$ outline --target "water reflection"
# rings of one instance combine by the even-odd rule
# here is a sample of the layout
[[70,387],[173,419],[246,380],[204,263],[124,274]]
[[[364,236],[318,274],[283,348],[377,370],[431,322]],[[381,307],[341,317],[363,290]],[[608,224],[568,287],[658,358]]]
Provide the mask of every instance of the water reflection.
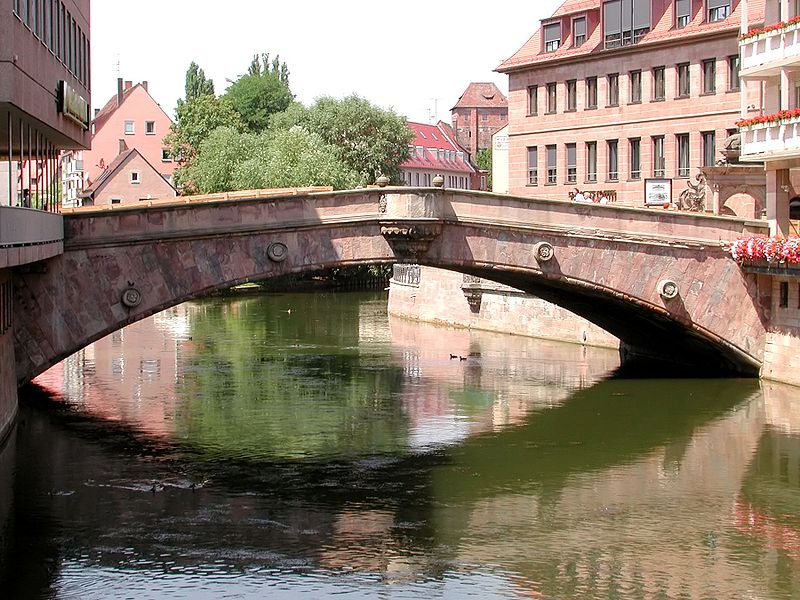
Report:
[[607,351],[387,320],[382,299],[369,296],[288,295],[186,304],[98,343],[46,374],[30,392],[16,437],[0,455],[0,523],[3,527],[1,588],[13,597],[103,598],[294,597],[410,597],[677,598],[791,598],[800,594],[797,507],[800,454],[797,394],[793,388],[749,381],[630,381],[602,379],[616,366],[616,355]]

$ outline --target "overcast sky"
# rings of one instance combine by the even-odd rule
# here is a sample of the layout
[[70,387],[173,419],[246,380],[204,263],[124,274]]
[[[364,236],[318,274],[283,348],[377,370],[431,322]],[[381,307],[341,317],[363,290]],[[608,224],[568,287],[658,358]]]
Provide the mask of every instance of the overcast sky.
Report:
[[218,94],[225,91],[229,81],[244,73],[255,53],[279,54],[290,70],[290,87],[297,99],[307,105],[323,94],[340,97],[355,93],[384,108],[392,108],[412,121],[429,122],[432,115],[450,122],[450,110],[470,81],[493,81],[506,94],[508,77],[492,70],[522,46],[538,27],[539,20],[550,15],[563,0],[511,0],[444,2],[433,0],[405,0],[397,3],[351,0],[332,2],[241,0],[141,0],[122,8],[120,3],[107,0],[91,0],[92,104],[99,109],[116,91],[117,77],[136,82],[148,80],[150,93],[173,118],[176,100],[184,95],[184,73],[193,59],[214,82]]

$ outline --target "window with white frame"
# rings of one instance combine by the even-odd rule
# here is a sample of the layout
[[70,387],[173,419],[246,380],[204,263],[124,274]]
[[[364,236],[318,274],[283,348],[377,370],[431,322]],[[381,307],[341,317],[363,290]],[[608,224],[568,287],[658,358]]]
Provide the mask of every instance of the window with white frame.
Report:
[[703,72],[703,94],[714,94],[716,91],[716,59],[712,58],[712,59],[703,60],[702,64]]
[[125,120],[124,123],[124,133],[127,135],[131,135],[135,133],[135,122],[132,120]]
[[567,183],[577,183],[577,147],[575,143],[566,144],[567,174]]
[[155,135],[156,131],[156,126],[155,121],[145,121],[145,134],[148,135]]
[[560,21],[556,23],[551,23],[544,26],[544,52],[553,52],[559,48],[561,44],[561,26]]
[[557,184],[557,150],[556,145],[547,145],[546,148],[547,170],[547,184],[552,185]]
[[675,27],[679,29],[687,26],[691,19],[691,8],[692,0],[675,0]]
[[619,155],[618,150],[618,140],[607,140],[607,147],[608,171],[607,176],[609,181],[616,181],[619,179],[618,164]]
[[538,85],[532,85],[527,88],[528,92],[528,111],[527,113],[530,117],[538,114]]
[[737,91],[741,89],[740,78],[740,59],[739,54],[728,56],[728,87],[729,91]]
[[587,35],[587,23],[585,17],[578,17],[573,20],[573,34],[574,46],[578,47],[585,43]]
[[653,156],[653,177],[665,177],[665,140],[664,136],[652,136]]
[[637,43],[651,29],[651,0],[611,0],[603,4],[604,39],[606,48],[614,48]]
[[597,100],[598,94],[597,77],[588,77],[586,80],[586,101],[585,99],[587,109],[593,109],[597,108]]
[[597,182],[597,141],[590,141],[586,143],[586,178],[587,182]]
[[141,183],[141,179],[140,172],[136,171],[131,171],[130,174],[130,183],[133,184],[137,184]]
[[632,138],[629,140],[630,174],[630,179],[637,180],[641,178],[641,138]]
[[538,150],[537,146],[527,147],[527,158],[528,180],[528,185],[533,186],[538,185]]
[[169,149],[162,148],[161,153],[161,158],[162,162],[172,162],[172,159],[171,154]]
[[703,166],[709,167],[715,165],[715,131],[702,132],[703,148]]
[[717,22],[726,19],[730,13],[731,0],[707,0],[707,22]]
[[689,177],[690,171],[690,142],[688,133],[684,133],[682,134],[676,134],[677,154],[677,173],[678,177]]

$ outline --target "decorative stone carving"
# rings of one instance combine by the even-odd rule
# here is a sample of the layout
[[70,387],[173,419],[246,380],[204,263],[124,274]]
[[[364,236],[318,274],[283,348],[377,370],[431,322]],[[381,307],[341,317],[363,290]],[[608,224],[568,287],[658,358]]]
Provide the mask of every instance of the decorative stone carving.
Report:
[[696,177],[697,182],[695,185],[690,181],[687,182],[687,189],[683,190],[679,197],[678,205],[681,210],[687,210],[695,212],[699,212],[704,211],[705,207],[706,185],[706,178],[705,174],[701,172]]
[[387,176],[383,175],[380,175],[380,176],[376,178],[376,185],[380,187],[385,187],[389,184],[390,180]]
[[381,225],[381,233],[387,240],[398,257],[405,258],[414,258],[428,251],[430,243],[441,233],[441,224],[437,223],[397,223]]
[[280,242],[276,242],[269,245],[267,249],[267,254],[268,258],[274,262],[283,262],[288,256],[288,247],[284,244]]
[[540,242],[535,244],[533,250],[534,256],[538,263],[544,263],[550,261],[554,256],[554,248],[550,243],[546,242]]
[[722,150],[720,151],[724,158],[716,162],[718,165],[733,164],[737,164],[740,162],[741,138],[741,133],[735,133],[725,139]]
[[657,286],[658,292],[661,297],[665,300],[669,300],[673,299],[677,297],[679,292],[678,284],[672,280],[665,279],[660,281]]
[[483,292],[481,289],[471,288],[464,288],[463,292],[468,303],[470,307],[471,312],[478,313],[480,310]]
[[384,215],[387,211],[387,205],[388,203],[387,198],[385,194],[381,194],[379,200],[379,213]]
[[124,290],[121,296],[121,303],[126,307],[130,309],[134,308],[140,304],[142,300],[142,295],[140,291],[136,288],[132,286]]
[[439,188],[443,188],[444,186],[444,180],[443,176],[437,174],[433,179],[431,184],[435,187]]

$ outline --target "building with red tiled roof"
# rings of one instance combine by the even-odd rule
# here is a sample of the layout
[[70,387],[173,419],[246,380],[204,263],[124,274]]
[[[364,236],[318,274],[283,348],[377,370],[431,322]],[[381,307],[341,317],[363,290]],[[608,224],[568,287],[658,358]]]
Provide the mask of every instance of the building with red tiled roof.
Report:
[[414,139],[411,144],[409,158],[400,165],[401,174],[405,185],[427,187],[432,186],[433,178],[440,174],[444,179],[444,186],[449,188],[470,189],[485,189],[485,174],[483,178],[483,188],[478,170],[471,164],[468,153],[455,141],[453,131],[447,124],[440,121],[437,125],[409,122],[408,126],[414,134]]
[[506,125],[508,117],[508,102],[506,96],[491,82],[474,82],[469,85],[451,111],[452,125],[455,132],[457,142],[471,154],[474,159],[479,150],[491,148],[492,136],[498,130]]
[[97,180],[118,155],[121,139],[127,148],[136,148],[149,163],[154,166],[167,182],[171,182],[176,166],[163,142],[172,122],[170,118],[150,94],[146,80],[137,84],[119,79],[117,92],[101,109],[97,110],[91,124],[91,149],[80,153],[72,153],[62,157],[62,202],[65,207],[77,206],[82,190]]
[[135,148],[127,149],[121,140],[121,152],[95,180],[81,193],[82,203],[96,206],[107,205],[137,203],[144,200],[172,198],[177,197],[177,191],[147,159]]
[[[515,194],[567,200],[572,189],[612,192],[622,204],[643,206],[647,179],[661,179],[670,188],[673,202],[702,167],[715,164],[723,141],[735,131],[742,104],[749,105],[756,92],[740,85],[738,44],[743,8],[740,0],[566,0],[520,48],[496,69],[509,75],[509,192]],[[750,23],[764,22],[764,2],[750,2],[748,17]]]

